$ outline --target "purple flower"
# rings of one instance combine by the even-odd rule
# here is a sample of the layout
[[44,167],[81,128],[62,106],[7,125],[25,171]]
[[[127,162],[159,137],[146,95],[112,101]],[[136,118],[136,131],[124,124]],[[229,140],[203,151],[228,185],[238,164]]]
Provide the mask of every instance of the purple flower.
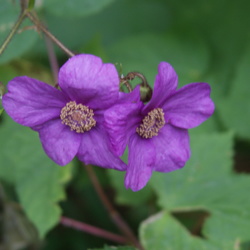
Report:
[[126,103],[122,105],[116,105],[105,112],[105,125],[108,129],[113,152],[117,155],[121,156],[128,144],[128,166],[125,178],[125,184],[126,188],[131,188],[134,192],[143,188],[151,177],[153,171],[165,172],[169,172],[183,167],[190,156],[190,151],[188,129],[195,127],[204,122],[207,118],[211,116],[214,110],[214,105],[210,97],[210,88],[208,84],[204,83],[193,83],[176,90],[178,82],[178,78],[174,70],[171,65],[165,62],[161,62],[158,67],[158,73],[156,77],[153,94],[151,99],[145,106],[142,102],[130,103]]
[[17,77],[10,81],[8,85],[8,93],[3,96],[3,105],[7,113],[16,122],[29,127],[38,132],[44,149],[48,156],[59,165],[64,165],[68,163],[76,156],[82,161],[88,164],[92,164],[107,168],[113,168],[119,170],[125,170],[126,166],[118,157],[111,153],[108,142],[107,134],[103,125],[104,118],[103,115],[105,110],[117,102],[119,97],[119,77],[114,65],[110,64],[103,64],[101,59],[95,56],[83,54],[72,57],[61,68],[59,74],[58,81],[61,91],[43,82],[25,76],[21,77]]

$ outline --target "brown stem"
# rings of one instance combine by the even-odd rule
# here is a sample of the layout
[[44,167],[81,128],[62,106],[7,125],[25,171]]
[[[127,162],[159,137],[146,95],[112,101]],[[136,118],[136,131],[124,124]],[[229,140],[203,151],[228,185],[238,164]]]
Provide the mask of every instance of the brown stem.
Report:
[[54,35],[50,33],[46,27],[33,15],[32,14],[31,12],[27,11],[26,12],[26,16],[35,24],[38,29],[38,30],[42,30],[46,36],[47,36],[62,50],[68,55],[71,57],[75,56],[74,55],[74,53],[73,53],[60,42]]
[[17,21],[11,30],[7,37],[3,43],[0,48],[0,55],[2,54],[7,47],[13,37],[17,31],[23,21],[25,17],[25,12],[21,12],[21,13]]
[[50,65],[53,75],[54,82],[57,83],[58,81],[58,74],[59,68],[56,56],[53,45],[50,39],[46,36],[45,35],[45,40],[48,54]]
[[135,236],[132,231],[129,227],[127,223],[123,220],[119,214],[112,205],[105,194],[93,170],[91,165],[84,165],[87,172],[98,195],[101,200],[108,211],[110,216],[113,221],[124,235],[139,249],[143,249],[142,247]]
[[123,78],[126,80],[132,80],[136,77],[138,77],[143,81],[139,84],[141,84],[141,86],[146,87],[151,89],[151,88],[146,79],[144,75],[138,72],[131,72],[127,74],[126,77]]
[[92,226],[85,223],[81,222],[65,217],[62,216],[59,223],[65,226],[70,227],[77,230],[93,235],[110,240],[121,244],[125,244],[127,243],[127,239],[119,235],[114,234],[105,230]]
[[28,1],[26,0],[20,0],[20,5],[22,13],[23,12],[27,9],[28,3]]
[[129,92],[130,94],[133,90],[132,87],[128,81],[126,80],[122,80],[124,79],[120,78],[120,86],[125,85],[127,89]]

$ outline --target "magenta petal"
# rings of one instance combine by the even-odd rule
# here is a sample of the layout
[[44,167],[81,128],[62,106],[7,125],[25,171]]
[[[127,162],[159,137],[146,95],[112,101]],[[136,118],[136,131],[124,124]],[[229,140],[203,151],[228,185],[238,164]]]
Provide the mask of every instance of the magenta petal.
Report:
[[119,77],[116,69],[113,64],[103,64],[102,60],[98,57],[91,55],[86,54],[83,54],[72,57],[61,67],[59,74],[59,79],[58,81],[61,88],[70,98],[71,100],[75,100],[77,103],[81,103],[86,105],[94,109],[103,109],[110,106],[118,99],[119,87]]
[[8,92],[3,97],[3,106],[6,111],[11,118],[15,121],[25,126],[33,127],[39,125],[52,119],[60,116],[61,109],[67,101],[63,93],[55,88],[47,84],[31,78],[24,76],[20,77],[16,77],[8,83]]
[[108,144],[108,139],[105,130],[99,127],[96,127],[83,134],[83,135],[81,143],[77,157],[86,164],[90,164],[105,168],[109,168],[119,170],[126,170],[127,167],[125,163],[118,157],[111,153],[111,151]]
[[157,107],[161,107],[164,102],[165,102],[166,98],[172,94],[176,89],[178,85],[178,77],[174,69],[170,64],[165,62],[161,62],[158,66],[158,73],[155,80],[152,98],[149,102],[145,107],[145,111],[146,113]]
[[111,145],[112,150],[116,155],[121,156],[123,153],[128,143],[129,139],[132,134],[136,133],[136,128],[140,123],[142,119],[140,115],[141,108],[143,107],[143,103],[125,103],[122,105],[116,105],[109,109],[105,111],[104,116],[105,121],[104,124],[107,130],[107,131]]
[[70,130],[68,126],[62,124],[60,119],[56,119],[58,120],[53,120],[43,125],[39,130],[39,135],[44,149],[47,154],[53,161],[62,166],[67,164],[74,158],[78,151],[80,145],[82,134],[78,134],[75,132]]
[[210,86],[205,83],[194,83],[185,86],[180,89],[170,97],[167,100],[163,107],[164,112],[166,121],[178,127],[187,129],[195,127],[199,125],[211,116],[214,111],[214,104],[210,97]]
[[128,163],[128,167],[125,178],[125,184],[126,188],[130,188],[134,191],[137,191],[141,189],[146,185],[150,178],[155,165],[156,155],[157,150],[151,142],[152,140],[142,139],[139,135],[135,134],[131,136],[128,147],[129,149]]
[[156,149],[156,161],[154,170],[161,172],[168,172],[176,170],[183,167],[187,161],[190,157],[191,151],[190,153],[189,137],[187,129],[181,129],[167,124],[160,130],[158,136],[151,138],[152,143]]

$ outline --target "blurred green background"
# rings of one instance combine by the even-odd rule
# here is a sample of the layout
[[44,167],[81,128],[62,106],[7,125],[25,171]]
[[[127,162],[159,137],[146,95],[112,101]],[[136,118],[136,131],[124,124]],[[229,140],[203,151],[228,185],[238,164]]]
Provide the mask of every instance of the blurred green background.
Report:
[[[250,2],[245,0],[234,1],[174,0],[36,0],[35,10],[39,18],[54,35],[74,53],[90,53],[101,57],[103,61],[116,64],[119,72],[123,74],[133,71],[142,72],[153,87],[158,64],[162,61],[170,62],[176,70],[179,77],[179,87],[192,82],[208,82],[212,88],[212,97],[216,106],[215,114],[202,125],[190,131],[192,156],[184,169],[167,174],[155,173],[145,189],[136,193],[125,189],[123,182],[124,173],[95,168],[102,184],[109,197],[140,239],[146,250],[181,249],[250,249],[250,199],[249,194],[250,180],[249,176],[250,168],[250,83]],[[58,223],[61,214],[118,233],[117,228],[113,225],[94,190],[84,170],[76,160],[62,168],[53,163],[44,153],[36,133],[15,123],[3,112],[0,122],[0,250],[38,249],[42,250],[112,249],[107,246],[117,244],[66,228]],[[48,57],[48,49],[42,32],[37,32],[30,20],[25,20],[18,32],[0,58],[0,82],[5,86],[14,76],[25,75],[30,76],[51,84],[55,84]],[[4,41],[18,17],[20,10],[19,0],[0,0],[0,44]],[[69,58],[53,44],[60,66]]]

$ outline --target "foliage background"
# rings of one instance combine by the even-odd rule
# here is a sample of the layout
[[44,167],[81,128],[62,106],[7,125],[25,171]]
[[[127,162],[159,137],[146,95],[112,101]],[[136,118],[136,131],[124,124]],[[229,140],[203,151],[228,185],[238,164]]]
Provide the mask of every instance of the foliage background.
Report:
[[[250,104],[249,92],[250,66],[250,18],[249,14],[250,2],[245,0],[234,1],[176,0],[37,0],[35,7],[39,17],[54,35],[75,53],[90,53],[99,56],[106,62],[116,63],[119,71],[125,74],[131,71],[139,71],[145,75],[152,86],[159,62],[166,61],[173,65],[179,76],[179,86],[198,81],[208,82],[212,88],[212,97],[216,105],[216,110],[213,116],[201,126],[190,131],[192,156],[184,169],[167,174],[155,173],[145,189],[136,193],[125,189],[123,183],[124,173],[95,168],[97,174],[110,199],[115,203],[118,210],[138,235],[145,249],[250,249],[250,201],[249,192],[250,180],[249,176]],[[73,250],[95,248],[108,250],[114,243],[63,227],[58,222],[61,214],[114,232],[118,229],[112,224],[81,165],[76,161],[62,168],[53,163],[44,153],[36,133],[15,123],[3,112],[0,123],[0,249],[40,249],[44,250],[69,249]],[[37,33],[27,19],[22,26],[21,32],[17,33],[5,52],[0,57],[0,80],[5,86],[14,76],[27,75],[54,85],[53,75],[50,68],[46,44],[42,33]],[[17,19],[20,11],[18,0],[0,0],[0,43],[2,43]],[[54,46],[60,66],[67,60],[67,56]]]

